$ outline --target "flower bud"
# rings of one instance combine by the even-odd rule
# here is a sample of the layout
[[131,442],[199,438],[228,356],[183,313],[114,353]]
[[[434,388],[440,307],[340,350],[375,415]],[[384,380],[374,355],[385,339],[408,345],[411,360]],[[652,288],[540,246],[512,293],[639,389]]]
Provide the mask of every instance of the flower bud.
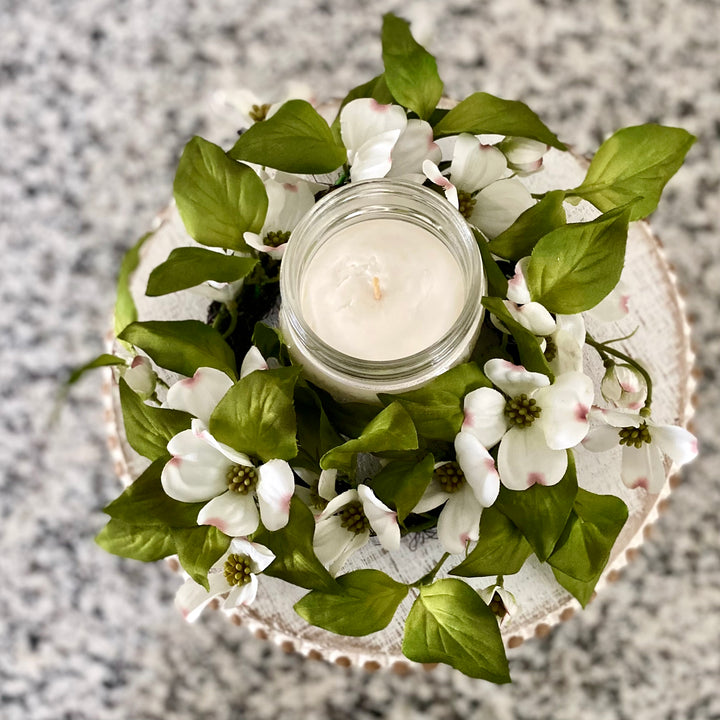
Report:
[[153,369],[151,361],[147,358],[142,356],[136,356],[129,367],[122,372],[122,376],[130,388],[144,399],[150,398],[155,391],[157,376]]
[[601,392],[605,400],[620,408],[637,410],[643,406],[647,393],[647,387],[644,379],[638,371],[629,365],[625,364],[612,364],[607,369],[601,383]]
[[507,137],[497,146],[506,156],[508,167],[513,170],[522,175],[530,174],[539,170],[542,166],[544,154],[548,151],[549,146],[544,143],[538,141],[525,138],[515,137]]
[[478,590],[478,594],[498,618],[501,623],[507,615],[513,615],[517,609],[517,602],[513,594],[503,587],[499,585],[494,585]]

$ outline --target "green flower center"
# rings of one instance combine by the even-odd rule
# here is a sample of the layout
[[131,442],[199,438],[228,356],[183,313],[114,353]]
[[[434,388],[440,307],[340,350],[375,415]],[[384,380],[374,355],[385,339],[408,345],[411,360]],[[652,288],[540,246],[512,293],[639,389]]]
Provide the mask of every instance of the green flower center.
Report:
[[268,112],[271,106],[269,103],[259,105],[253,104],[251,109],[249,113],[249,117],[256,123],[265,120]]
[[558,349],[556,344],[552,338],[548,337],[546,339],[546,346],[544,354],[545,359],[549,362],[553,360],[557,357]]
[[339,514],[341,521],[341,525],[349,531],[357,535],[369,530],[370,526],[369,522],[363,510],[361,502],[356,500],[349,503],[341,510]]
[[452,493],[457,492],[465,481],[464,473],[457,462],[453,461],[445,464],[435,469],[434,475],[445,492]]
[[522,394],[508,401],[505,406],[504,413],[509,422],[519,427],[529,427],[541,415],[541,409],[537,404],[535,398],[528,398],[527,394],[523,393]]
[[291,233],[290,231],[269,231],[263,239],[264,244],[271,247],[276,248],[288,241]]
[[619,433],[620,439],[620,445],[633,446],[639,449],[645,443],[651,443],[651,435],[646,423],[643,422],[639,427],[627,427],[620,429]]
[[236,554],[232,553],[227,559],[224,566],[224,575],[227,582],[231,586],[239,586],[244,585],[250,582],[252,572],[251,565],[251,560],[249,556]]
[[465,219],[469,220],[476,205],[476,198],[472,196],[472,194],[459,189],[458,194],[459,211]]
[[234,465],[228,471],[226,475],[229,490],[242,494],[246,494],[255,489],[258,479],[256,468],[240,465]]
[[489,604],[489,608],[498,618],[502,620],[507,614],[507,609],[499,593],[495,592]]

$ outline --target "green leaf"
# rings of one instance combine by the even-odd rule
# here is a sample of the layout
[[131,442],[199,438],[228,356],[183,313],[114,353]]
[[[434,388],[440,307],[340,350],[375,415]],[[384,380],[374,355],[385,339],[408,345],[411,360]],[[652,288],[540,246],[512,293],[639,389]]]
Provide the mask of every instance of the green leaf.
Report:
[[539,302],[552,312],[564,314],[580,313],[596,306],[618,284],[623,266],[631,206],[627,205],[611,211],[588,223],[572,223],[556,229],[540,239],[533,250],[527,271],[527,282],[532,300]]
[[172,537],[165,528],[133,525],[112,517],[107,524],[96,537],[97,544],[106,551],[112,554],[145,562],[152,562],[166,557],[175,553],[175,545]]
[[238,250],[248,250],[243,237],[244,232],[260,233],[267,213],[268,201],[263,182],[251,168],[229,158],[221,148],[199,137],[194,137],[186,146],[179,162],[173,188],[178,210],[188,234],[200,244]]
[[350,636],[364,636],[384,629],[392,619],[400,603],[406,596],[409,589],[406,585],[399,583],[380,571],[371,569],[362,569],[340,576],[336,580],[340,590],[330,593],[314,590],[297,602],[294,607],[296,612],[310,624],[340,634]]
[[114,312],[114,333],[117,338],[127,326],[138,319],[137,311],[134,300],[130,291],[130,278],[140,262],[140,250],[147,240],[154,235],[153,231],[142,236],[127,252],[123,258],[121,265],[117,283],[117,294]]
[[208,571],[227,550],[232,539],[213,526],[205,525],[190,528],[171,528],[171,536],[175,544],[179,562],[192,579],[209,591]]
[[152,463],[121,495],[104,508],[104,512],[116,519],[139,526],[178,527],[196,527],[198,513],[205,503],[185,503],[170,498],[163,489],[161,483],[162,471],[169,457],[167,454]]
[[167,456],[167,443],[175,435],[189,428],[193,417],[186,412],[150,406],[144,403],[140,397],[129,387],[122,377],[119,382],[119,387],[124,426],[128,442],[134,450],[143,456],[153,461]]
[[300,372],[299,368],[280,368],[254,372],[241,379],[232,387],[216,407],[210,419],[209,428],[211,433],[217,440],[253,457],[258,457],[264,462],[274,459],[290,460],[297,454],[295,413],[293,401],[293,391]]
[[531,332],[514,319],[500,298],[492,297],[484,297],[482,301],[483,306],[499,319],[511,333],[517,345],[521,362],[527,370],[545,374],[552,380],[554,376],[541,348],[539,339]]
[[388,12],[383,18],[382,37],[382,53],[385,72],[384,77],[391,94],[399,104],[414,112],[422,119],[428,119],[434,111],[443,93],[443,83],[439,76],[435,58],[416,42],[412,36],[408,22]]
[[257,264],[257,259],[224,254],[202,248],[183,247],[174,249],[166,261],[155,268],[150,275],[146,292],[147,296],[159,296],[197,286],[209,280],[220,282],[232,282],[242,279],[252,271]]
[[295,392],[295,407],[298,429],[297,435],[299,450],[298,456],[292,464],[297,467],[304,467],[317,472],[319,468],[320,458],[331,449],[343,443],[343,439],[335,430],[330,422],[317,394],[307,382],[298,383]]
[[512,362],[513,358],[507,349],[507,335],[494,326],[490,320],[487,314],[481,326],[479,336],[471,355],[472,362],[476,363],[479,367],[484,368],[486,362],[491,359],[498,358],[504,359]]
[[109,354],[101,354],[96,358],[73,370],[65,384],[66,386],[70,386],[74,384],[84,376],[88,371],[102,367],[115,366],[122,366],[127,365],[126,360],[117,356]]
[[146,352],[155,363],[168,370],[192,377],[199,367],[211,367],[221,370],[234,379],[236,375],[236,363],[234,353],[217,330],[197,320],[184,320],[180,321],[158,321],[136,322],[125,328],[119,337]]
[[383,502],[397,511],[398,522],[402,523],[420,500],[433,477],[434,465],[434,456],[428,453],[419,459],[415,457],[405,460],[400,459],[391,461],[371,480],[370,485],[377,497]]
[[552,555],[548,559],[548,563],[566,575],[582,582],[587,582],[599,577],[608,562],[613,545],[628,517],[628,509],[621,499],[612,495],[598,495],[580,488],[574,504],[573,511]]
[[508,283],[507,279],[494,258],[487,240],[477,229],[472,228],[477,243],[479,248],[483,264],[483,268],[488,281],[488,286],[489,294],[498,297],[503,298],[507,297]]
[[253,540],[265,546],[273,552],[276,557],[264,573],[303,588],[331,593],[339,591],[336,582],[315,555],[312,543],[315,526],[315,520],[310,510],[300,499],[294,496],[291,501],[289,520],[285,527],[277,531],[271,532],[262,527],[254,534]]
[[279,329],[271,326],[263,322],[257,322],[254,327],[252,338],[252,344],[258,348],[264,358],[274,357],[278,359],[282,362],[286,359],[287,349],[284,343],[282,335]]
[[230,157],[270,167],[292,173],[314,174],[331,172],[345,163],[347,159],[346,149],[336,141],[328,124],[309,103],[303,100],[290,100],[282,105],[275,114],[263,121],[255,124],[241,135],[229,153]]
[[553,573],[558,583],[575,597],[584,609],[592,598],[595,587],[602,573],[598,573],[594,578],[586,582],[580,581],[565,574],[556,568],[552,567]]
[[343,108],[350,102],[356,99],[367,98],[373,98],[380,104],[392,104],[394,99],[387,86],[384,75],[380,74],[369,81],[352,89],[342,101],[331,127],[334,137],[340,142],[340,115]]
[[483,510],[480,523],[479,538],[476,546],[464,561],[451,570],[450,574],[468,577],[477,577],[499,575],[510,575],[518,572],[532,552],[532,548],[521,532],[508,517],[493,506]]
[[494,507],[508,517],[521,531],[532,547],[539,560],[544,561],[550,556],[563,532],[578,493],[577,481],[574,458],[572,452],[568,450],[568,468],[562,480],[554,486],[545,486],[535,485],[523,491],[513,491],[501,486],[499,495]]
[[444,579],[420,588],[420,594],[411,609],[406,622],[402,651],[412,661],[423,663],[443,662],[450,665],[471,677],[484,679],[496,683],[510,683],[508,663],[496,617],[472,588],[463,581],[455,579]]
[[400,403],[395,402],[383,409],[365,428],[360,436],[356,439],[352,439],[332,449],[321,458],[320,466],[324,469],[335,468],[339,470],[349,471],[353,468],[356,455],[361,452],[374,453],[386,451],[393,451],[414,450],[418,448],[417,434],[410,416]]
[[385,404],[400,403],[411,417],[419,435],[428,439],[452,442],[459,431],[464,418],[463,401],[466,394],[480,387],[491,387],[492,385],[475,363],[466,363],[455,367],[439,376],[422,388],[396,395],[380,394],[379,398]]
[[341,434],[350,437],[355,437],[360,435],[365,427],[375,418],[380,411],[378,407],[361,402],[347,403],[339,403],[326,391],[312,384],[308,383],[319,399],[332,426]]
[[547,193],[538,203],[522,213],[510,227],[488,243],[489,250],[496,255],[515,261],[530,255],[538,240],[555,229],[564,226],[567,220],[563,204],[565,192],[561,190],[556,190]]
[[656,209],[664,186],[681,166],[686,155],[696,138],[682,129],[650,124],[621,129],[602,144],[592,160],[585,179],[581,185],[568,193],[584,198],[605,212],[641,197],[630,209],[630,222],[647,216]]
[[462,133],[479,134],[497,134],[534,139],[561,150],[567,149],[529,107],[521,102],[501,99],[483,92],[478,92],[471,95],[453,108],[438,123],[434,129],[435,139]]

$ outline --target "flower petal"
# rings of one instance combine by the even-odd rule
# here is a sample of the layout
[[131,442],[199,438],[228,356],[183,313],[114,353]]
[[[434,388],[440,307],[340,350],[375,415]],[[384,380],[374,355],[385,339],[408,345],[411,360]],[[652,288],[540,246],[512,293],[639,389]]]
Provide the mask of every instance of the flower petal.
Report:
[[321,471],[318,481],[318,495],[325,500],[330,500],[336,496],[335,486],[337,475],[337,469],[328,469]]
[[256,596],[258,588],[258,580],[255,574],[251,574],[249,582],[239,586],[234,586],[230,592],[223,605],[223,610],[230,610],[240,605],[245,606],[251,604],[254,600]]
[[337,512],[346,505],[354,501],[359,501],[359,496],[357,490],[353,489],[349,489],[331,499],[328,503],[325,509],[321,514],[319,519],[325,519]]
[[423,165],[424,160],[430,160],[435,163],[439,162],[441,157],[441,150],[434,141],[432,127],[425,121],[417,119],[411,119],[397,141],[391,152],[392,166],[386,177],[403,178],[420,183],[424,182]]
[[384,105],[371,98],[358,98],[345,105],[340,114],[340,125],[342,141],[348,151],[348,160],[352,159],[366,143],[371,142],[379,136],[389,131],[395,131],[395,138],[394,142],[407,125],[407,118],[404,109],[397,105]]
[[556,324],[555,320],[550,313],[544,306],[537,302],[529,302],[523,305],[518,305],[509,301],[503,301],[505,306],[515,320],[535,335],[542,336],[546,336],[552,334],[556,329]]
[[187,622],[195,622],[206,605],[214,598],[231,589],[222,572],[212,573],[211,571],[208,575],[209,591],[190,578],[180,587],[175,596],[175,605]]
[[252,493],[243,494],[228,490],[211,500],[200,510],[197,520],[199,525],[211,525],[216,527],[225,534],[232,537],[243,536],[253,533],[258,528],[259,522],[257,507]]
[[398,550],[400,546],[401,535],[396,513],[378,499],[370,488],[364,484],[360,484],[357,489],[363,506],[363,510],[372,528],[376,534],[381,544],[386,550],[393,551]]
[[392,165],[392,150],[395,145],[400,134],[400,130],[391,130],[376,136],[367,141],[350,159],[351,167],[351,180],[354,182],[385,177]]
[[438,537],[445,551],[454,554],[465,552],[468,542],[475,541],[479,538],[479,526],[482,507],[477,501],[469,484],[465,484],[456,492],[451,494],[439,516],[437,528]]
[[430,160],[425,160],[422,166],[423,172],[430,181],[442,188],[447,199],[455,208],[459,207],[458,193],[456,187],[449,179],[444,176],[435,163]]
[[503,177],[507,170],[507,165],[505,157],[498,149],[490,145],[484,145],[473,135],[463,133],[458,136],[453,152],[450,175],[454,184],[465,192],[474,193],[478,191]]
[[287,242],[276,247],[274,246],[264,244],[263,241],[264,235],[248,232],[244,232],[243,238],[247,245],[260,252],[266,253],[267,254],[274,259],[282,259]]
[[257,493],[262,521],[267,530],[274,531],[286,526],[289,518],[290,505],[295,485],[294,476],[290,466],[285,460],[273,459],[261,466],[258,470],[259,479],[257,487]]
[[623,446],[622,453],[621,478],[624,484],[631,489],[642,487],[652,494],[660,493],[665,483],[666,475],[661,452],[659,447],[653,443],[644,443],[639,449],[632,446]]
[[548,447],[558,450],[574,447],[587,435],[589,427],[588,417],[592,404],[594,391],[592,379],[580,372],[571,372],[558,376],[551,386],[538,389],[533,396],[542,410],[540,416],[534,424],[542,427]]
[[606,425],[599,425],[591,428],[582,442],[583,447],[592,452],[604,452],[619,446],[619,442],[620,438],[618,428]]
[[161,474],[161,483],[166,494],[176,500],[183,502],[199,502],[209,500],[227,489],[227,471],[233,466],[223,455],[206,444],[190,430],[186,430],[171,439],[167,449],[175,456],[165,464]]
[[462,430],[455,438],[454,445],[458,462],[472,491],[477,502],[484,507],[490,507],[497,498],[500,486],[498,473],[492,458],[487,450],[475,436]]
[[257,370],[268,370],[268,364],[258,348],[253,345],[245,355],[241,365],[240,376],[241,379],[253,372]]
[[476,202],[471,216],[470,222],[482,231],[488,238],[492,239],[511,226],[523,212],[533,206],[535,202],[530,193],[520,181],[514,178],[509,178],[496,181],[479,192],[475,198]]
[[314,196],[310,187],[307,183],[301,181],[291,182],[278,182],[269,178],[264,183],[268,198],[268,208],[262,231],[263,238],[268,232],[283,232],[292,231],[304,215],[314,204]]
[[516,263],[514,276],[508,280],[507,298],[512,302],[518,304],[525,304],[531,302],[531,298],[525,277],[530,260],[530,255],[521,259]]
[[[423,495],[413,510],[413,513],[424,513],[437,507],[446,502],[451,494],[442,489],[441,483],[434,477],[426,489]],[[441,465],[446,463],[440,463],[435,466]]]
[[556,315],[556,331],[551,335],[556,347],[556,356],[548,363],[556,376],[568,372],[582,372],[583,366],[583,350],[585,342],[585,324],[582,314],[573,315]]
[[662,451],[671,458],[677,466],[681,466],[693,460],[698,454],[698,445],[696,437],[684,428],[677,426],[650,426],[650,432],[652,441],[657,443]]
[[201,367],[195,373],[192,378],[183,379],[173,384],[168,390],[166,402],[167,406],[173,409],[187,412],[201,420],[207,425],[214,409],[233,384],[232,380],[223,372],[215,368]]
[[629,302],[630,298],[628,285],[621,279],[613,290],[597,305],[586,313],[597,322],[613,322],[621,320],[629,313]]
[[508,422],[504,412],[506,404],[506,399],[502,394],[491,388],[481,387],[467,394],[464,400],[464,419],[461,431],[473,434],[485,448],[491,448],[497,443],[507,430]]
[[548,448],[542,430],[533,426],[529,428],[514,427],[509,430],[501,441],[498,454],[498,467],[502,484],[510,490],[523,490],[537,483],[546,486],[553,485],[561,480],[567,468],[567,454],[565,450],[555,450]]
[[331,575],[336,576],[350,556],[368,542],[370,536],[369,531],[358,534],[353,533],[342,527],[340,518],[336,516],[330,516],[319,521],[316,525],[313,540],[313,547],[316,555],[320,562],[327,567]]
[[500,358],[493,358],[485,363],[484,368],[485,375],[501,390],[512,398],[523,393],[530,394],[539,388],[550,385],[550,380],[545,374],[527,371],[523,366],[519,366]]
[[259,573],[265,570],[272,562],[276,556],[265,546],[258,543],[252,542],[242,537],[236,537],[231,540],[229,551],[227,552],[248,556],[251,560],[253,565],[252,570],[253,573]]
[[216,440],[210,433],[206,426],[198,420],[193,420],[191,426],[195,435],[215,450],[233,464],[249,467],[253,467],[253,463],[248,456],[235,450],[229,446]]

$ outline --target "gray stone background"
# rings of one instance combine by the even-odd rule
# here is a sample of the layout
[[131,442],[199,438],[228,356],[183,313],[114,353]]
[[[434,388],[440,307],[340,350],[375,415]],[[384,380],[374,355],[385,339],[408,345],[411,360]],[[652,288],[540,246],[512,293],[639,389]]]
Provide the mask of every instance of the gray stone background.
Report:
[[[700,719],[720,718],[720,584],[717,375],[720,357],[718,211],[720,112],[720,4],[715,0],[505,0],[430,2],[286,0],[0,0],[0,469],[0,716],[5,720],[225,720],[229,718],[405,718]],[[348,670],[287,655],[209,612],[196,626],[186,626],[170,605],[178,580],[162,565],[146,566],[103,554],[92,542],[104,519],[99,509],[118,492],[103,434],[99,375],[84,380],[72,395],[59,428],[48,432],[46,421],[58,383],[72,367],[99,353],[111,313],[115,275],[123,252],[168,201],[176,158],[191,133],[230,138],[234,123],[212,115],[208,100],[213,91],[247,86],[272,98],[285,77],[306,81],[322,99],[336,96],[380,70],[379,17],[390,8],[414,19],[431,40],[449,96],[462,97],[477,89],[527,101],[564,140],[586,153],[618,127],[652,121],[683,126],[700,137],[685,167],[673,180],[653,221],[688,293],[702,373],[697,424],[703,456],[687,470],[670,508],[636,562],[583,615],[509,654],[515,684],[498,688],[442,668],[428,675],[407,678]]]

